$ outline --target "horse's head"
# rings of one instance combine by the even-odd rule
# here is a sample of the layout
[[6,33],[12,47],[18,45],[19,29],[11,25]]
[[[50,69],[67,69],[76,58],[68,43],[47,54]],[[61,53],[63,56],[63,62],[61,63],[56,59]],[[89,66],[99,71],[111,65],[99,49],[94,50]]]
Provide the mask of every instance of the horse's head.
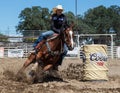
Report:
[[73,32],[72,27],[73,29],[73,24],[63,32],[64,36],[64,40],[67,45],[67,46],[69,50],[73,50],[74,48],[73,36]]

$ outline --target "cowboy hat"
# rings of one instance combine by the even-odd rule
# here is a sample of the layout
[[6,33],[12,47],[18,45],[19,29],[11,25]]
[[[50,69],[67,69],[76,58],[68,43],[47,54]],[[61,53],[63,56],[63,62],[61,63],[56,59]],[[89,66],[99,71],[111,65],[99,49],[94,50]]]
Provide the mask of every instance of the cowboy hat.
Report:
[[62,5],[58,5],[54,8],[53,9],[53,13],[56,13],[57,10],[62,10],[63,12],[63,8]]

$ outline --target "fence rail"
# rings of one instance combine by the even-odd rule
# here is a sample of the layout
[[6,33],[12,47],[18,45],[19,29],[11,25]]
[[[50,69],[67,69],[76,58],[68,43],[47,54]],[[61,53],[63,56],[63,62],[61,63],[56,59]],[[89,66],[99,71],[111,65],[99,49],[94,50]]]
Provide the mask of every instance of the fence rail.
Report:
[[[28,56],[29,51],[33,50],[32,49],[32,45],[26,44],[22,45],[24,46],[10,47],[4,47],[4,57],[9,57],[8,52],[9,54],[9,50],[13,50],[11,49],[16,50],[22,49],[23,51],[23,58],[29,57]],[[114,46],[113,49],[113,54],[111,55],[112,48],[110,47],[112,46],[108,46],[107,49],[108,58],[112,58],[113,55],[113,58],[118,58],[117,52],[117,48],[120,47],[120,46]],[[67,56],[67,58],[76,57],[82,58],[82,53],[79,46],[78,48],[77,46],[78,50],[79,51],[75,51],[77,50],[73,51],[73,54],[70,55],[69,53]],[[74,53],[77,52],[79,54]],[[120,52],[120,51],[119,50],[119,52]],[[18,57],[19,57],[19,56],[18,55]]]

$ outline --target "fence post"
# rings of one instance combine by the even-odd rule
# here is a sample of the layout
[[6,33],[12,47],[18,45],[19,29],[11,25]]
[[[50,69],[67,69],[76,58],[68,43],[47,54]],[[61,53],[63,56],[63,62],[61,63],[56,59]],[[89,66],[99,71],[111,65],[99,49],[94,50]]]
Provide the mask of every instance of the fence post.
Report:
[[111,33],[110,37],[111,35],[111,58],[113,59],[114,58],[113,51],[113,35]]
[[79,39],[80,35],[77,35],[77,39],[78,47],[80,46],[79,43]]

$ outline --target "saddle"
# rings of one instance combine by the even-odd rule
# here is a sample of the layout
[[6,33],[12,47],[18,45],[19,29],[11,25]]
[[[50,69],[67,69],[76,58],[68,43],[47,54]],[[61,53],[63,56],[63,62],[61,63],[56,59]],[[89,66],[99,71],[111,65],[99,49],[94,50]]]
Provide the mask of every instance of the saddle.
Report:
[[59,34],[54,33],[53,35],[48,37],[47,40],[48,41],[56,38]]
[[47,37],[47,39],[41,41],[41,43],[40,41],[36,47],[36,49],[40,49],[43,44],[47,41],[49,41],[54,39],[60,34],[55,34],[57,33],[53,34],[52,36]]

